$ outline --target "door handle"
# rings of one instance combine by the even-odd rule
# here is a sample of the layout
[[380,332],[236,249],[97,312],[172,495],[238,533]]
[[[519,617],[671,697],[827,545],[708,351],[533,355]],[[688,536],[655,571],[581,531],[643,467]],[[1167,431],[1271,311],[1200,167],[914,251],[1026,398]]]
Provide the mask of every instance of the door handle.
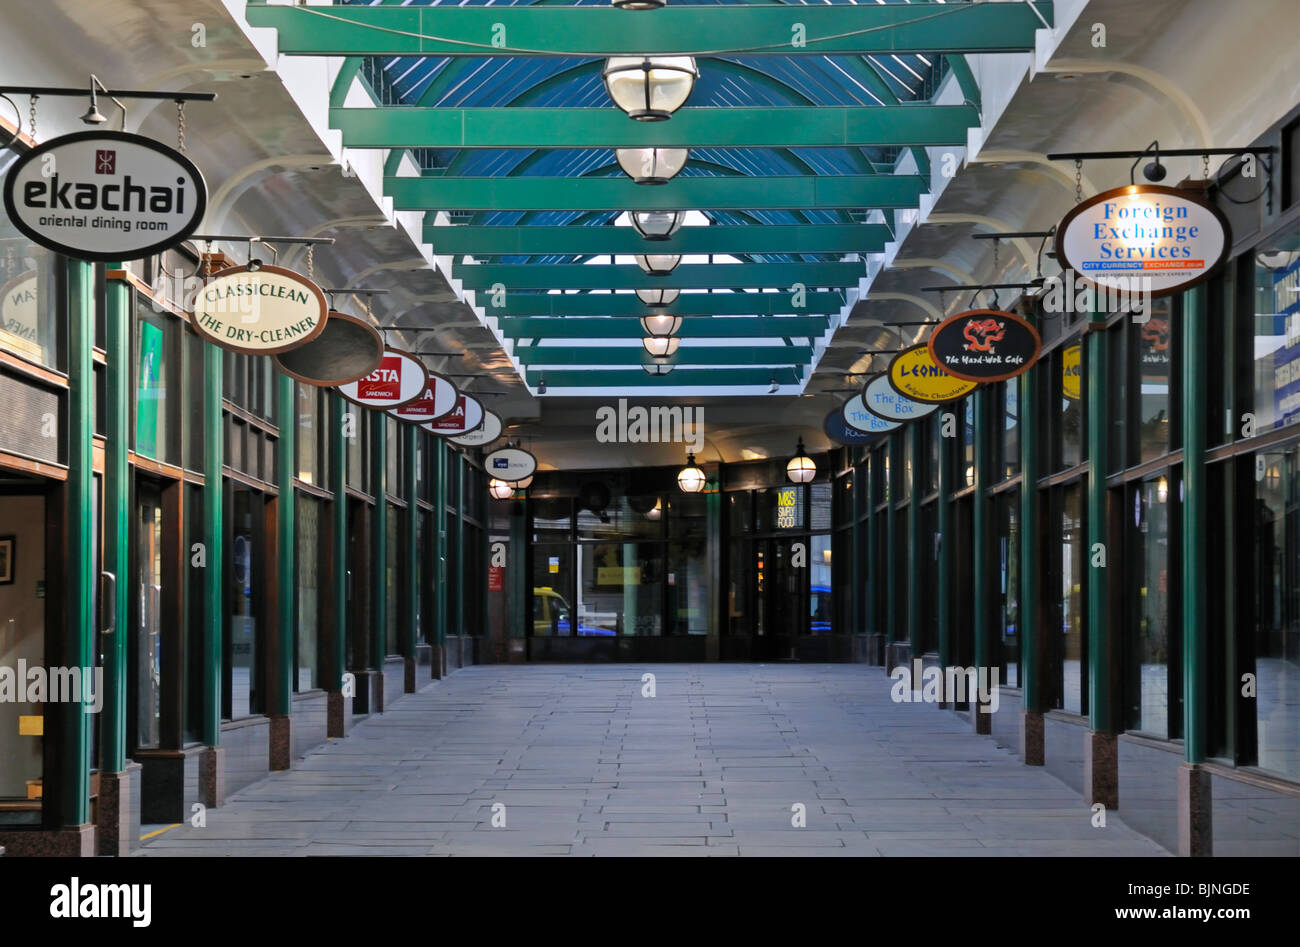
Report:
[[100,630],[102,634],[113,634],[116,629],[116,596],[117,590],[116,577],[112,572],[102,571],[100,578]]

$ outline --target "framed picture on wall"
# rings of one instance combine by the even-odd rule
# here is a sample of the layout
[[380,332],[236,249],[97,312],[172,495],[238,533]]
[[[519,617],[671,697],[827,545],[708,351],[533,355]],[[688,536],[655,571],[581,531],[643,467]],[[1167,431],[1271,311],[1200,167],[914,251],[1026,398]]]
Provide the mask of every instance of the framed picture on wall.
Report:
[[15,580],[15,568],[14,564],[15,546],[15,536],[14,535],[0,536],[0,585],[13,584]]

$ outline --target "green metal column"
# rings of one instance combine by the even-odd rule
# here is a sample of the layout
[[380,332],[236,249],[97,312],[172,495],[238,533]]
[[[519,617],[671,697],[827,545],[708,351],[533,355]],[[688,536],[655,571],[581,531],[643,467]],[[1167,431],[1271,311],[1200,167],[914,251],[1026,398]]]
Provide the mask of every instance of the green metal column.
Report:
[[[951,412],[942,410],[940,420],[938,491],[938,511],[937,522],[939,537],[937,572],[937,605],[938,613],[937,630],[939,663],[943,668],[952,665],[951,618],[952,603],[951,598],[952,574],[954,551],[951,509],[949,498],[953,480],[952,474],[955,461],[953,448],[956,438],[943,436],[946,416]],[[961,430],[956,426],[954,413],[953,431]]]
[[992,606],[989,596],[991,589],[991,563],[988,555],[990,530],[989,499],[986,492],[991,480],[990,459],[990,387],[981,385],[972,393],[974,493],[972,497],[972,544],[971,557],[973,602],[972,627],[973,640],[972,659],[975,668],[990,667],[992,630],[991,623]]
[[1206,334],[1206,289],[1201,286],[1185,292],[1183,299],[1183,336],[1182,423],[1183,429],[1182,572],[1183,672],[1183,723],[1186,763],[1199,764],[1206,760],[1208,728],[1206,589],[1206,498],[1204,396],[1207,381]]
[[[850,634],[861,634],[866,632],[863,611],[860,577],[865,566],[863,546],[863,529],[860,520],[863,510],[862,501],[866,469],[854,467],[850,475],[852,485],[849,507],[852,521],[849,571],[840,571],[840,575],[847,575],[849,583],[848,593],[850,605],[849,612]],[[837,590],[836,595],[843,595],[845,590]]]
[[897,640],[898,633],[897,610],[897,514],[895,508],[897,493],[893,488],[896,481],[902,439],[896,430],[888,435],[885,493],[887,501],[886,516],[886,640],[891,643]]
[[371,418],[372,441],[371,468],[374,502],[372,528],[373,547],[371,557],[373,565],[371,602],[372,626],[370,630],[370,670],[383,670],[387,650],[386,642],[388,607],[387,592],[387,507],[385,489],[388,415],[376,411]]
[[527,632],[528,589],[527,556],[528,537],[527,532],[527,500],[509,500],[509,540],[506,564],[506,574],[508,591],[507,612],[507,637],[525,639]]
[[726,591],[728,584],[723,568],[726,558],[723,543],[724,494],[721,485],[721,470],[709,477],[705,493],[706,511],[706,547],[707,551],[709,599],[706,633],[706,660],[717,661],[721,659],[721,637],[729,632],[727,626],[729,620]]
[[223,509],[224,420],[223,409],[223,350],[215,344],[203,342],[204,432],[203,540],[207,558],[203,577],[202,734],[204,744],[213,748],[220,745],[222,688],[222,633],[225,621],[223,592],[224,562]]
[[[121,773],[125,766],[128,617],[130,502],[131,486],[129,462],[130,432],[129,428],[131,293],[128,283],[115,280],[106,283],[106,357],[105,412],[106,428],[103,517],[103,568],[115,577],[115,609],[111,618],[115,632],[104,640],[104,701],[101,713],[101,770],[107,774]],[[107,269],[120,268],[120,264],[109,263]]]
[[[909,554],[907,565],[908,637],[912,658],[920,657],[923,652],[923,638],[921,624],[921,570],[929,568],[928,550],[923,551],[920,522],[921,491],[922,437],[923,428],[918,424],[910,424],[906,428],[911,461],[908,473],[909,485],[907,516],[908,544]],[[919,681],[913,681],[914,687],[919,688]]]
[[414,659],[417,647],[416,627],[420,611],[418,523],[420,513],[417,494],[417,460],[419,428],[414,424],[405,426],[403,436],[405,441],[407,462],[403,475],[404,482],[402,493],[407,502],[407,514],[405,520],[405,541],[406,553],[404,565],[404,617],[400,652],[407,658]]
[[445,645],[448,618],[446,597],[447,581],[446,558],[448,554],[446,529],[447,525],[446,507],[449,496],[448,450],[444,438],[435,438],[435,467],[436,478],[434,495],[435,499],[435,579],[436,598],[435,613],[436,644],[440,647]]
[[1087,354],[1087,446],[1088,454],[1086,554],[1089,564],[1086,620],[1088,632],[1088,685],[1090,730],[1109,734],[1115,731],[1114,705],[1111,682],[1117,655],[1115,637],[1108,618],[1107,605],[1109,567],[1093,566],[1094,551],[1100,543],[1106,549],[1107,537],[1106,507],[1108,458],[1107,399],[1102,394],[1110,391],[1107,342],[1104,313],[1094,313],[1086,336]]
[[[874,486],[881,474],[877,467],[877,454],[873,451],[869,455],[866,471],[865,496],[864,500],[867,510],[865,567],[868,571],[863,606],[865,610],[864,625],[867,634],[878,634],[880,630],[876,625],[876,601],[879,594],[881,569],[884,565],[877,560],[879,517],[875,509]],[[872,656],[873,661],[876,653],[873,649]]]
[[[90,264],[79,261],[66,262],[68,313],[68,348],[67,533],[65,620],[58,654],[63,665],[79,667],[86,675],[94,665],[94,577],[92,569],[94,467],[93,463],[94,405],[93,341],[94,325],[93,272]],[[59,777],[45,815],[61,827],[83,826],[90,822],[89,773],[91,762],[90,716],[80,705],[66,703],[58,707]]]
[[457,636],[467,634],[464,617],[467,585],[466,576],[468,572],[465,551],[465,531],[466,465],[463,455],[458,451],[452,451],[451,455],[456,468],[456,497],[457,532],[455,548],[457,583],[455,626]]
[[1020,433],[1020,462],[1022,477],[1020,496],[1020,627],[1022,656],[1020,671],[1024,711],[1040,712],[1044,709],[1042,697],[1040,623],[1038,613],[1038,582],[1040,567],[1039,517],[1037,499],[1038,459],[1037,419],[1034,389],[1038,368],[1033,368],[1019,377],[1018,406],[1018,425]]
[[275,659],[272,674],[270,715],[287,716],[291,713],[294,672],[296,570],[296,501],[294,483],[297,461],[296,447],[297,413],[295,380],[277,372],[275,376],[279,436],[277,440],[276,477],[278,491],[276,532],[277,550],[276,634]]
[[333,596],[332,659],[330,663],[327,689],[336,692],[341,690],[347,661],[347,635],[349,590],[347,553],[348,549],[348,502],[346,493],[347,445],[345,418],[347,412],[344,400],[336,390],[329,392],[330,429],[328,478],[333,498],[332,504]]

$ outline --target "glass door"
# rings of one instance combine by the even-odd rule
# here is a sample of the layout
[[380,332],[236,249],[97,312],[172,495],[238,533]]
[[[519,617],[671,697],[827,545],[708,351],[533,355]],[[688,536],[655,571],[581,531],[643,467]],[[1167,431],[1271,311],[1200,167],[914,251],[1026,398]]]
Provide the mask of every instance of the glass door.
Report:
[[136,616],[133,655],[135,695],[135,724],[134,745],[138,748],[154,748],[160,745],[161,731],[163,644],[162,631],[162,576],[163,512],[160,493],[155,486],[141,484],[137,489],[135,525],[135,606]]

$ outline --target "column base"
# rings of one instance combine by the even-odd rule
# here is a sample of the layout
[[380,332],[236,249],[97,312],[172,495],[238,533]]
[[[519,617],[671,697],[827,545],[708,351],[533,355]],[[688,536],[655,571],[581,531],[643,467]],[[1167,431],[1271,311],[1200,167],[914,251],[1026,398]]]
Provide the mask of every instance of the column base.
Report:
[[1084,734],[1084,800],[1089,807],[1098,803],[1111,810],[1118,810],[1118,739],[1116,734],[1088,730]]
[[383,714],[384,698],[384,676],[382,671],[372,670],[353,670],[356,683],[356,695],[353,705],[355,714]]
[[1183,763],[1178,772],[1178,855],[1182,857],[1208,857],[1213,855],[1212,784],[1211,774],[1200,766]]
[[982,707],[977,697],[969,702],[972,726],[975,734],[980,735],[991,735],[993,714],[983,712]]
[[344,738],[350,728],[353,711],[353,698],[345,696],[342,691],[327,691],[327,738]]
[[121,773],[101,773],[97,806],[97,846],[99,856],[125,857],[129,855],[140,837],[140,776],[141,768],[138,763],[128,762]]
[[404,694],[410,694],[415,693],[417,689],[416,676],[416,660],[412,657],[406,657],[404,660]]
[[1021,714],[1020,724],[1021,748],[1020,758],[1025,765],[1042,766],[1045,762],[1045,752],[1044,743],[1045,733],[1043,716],[1041,712],[1025,711]]
[[523,638],[511,638],[508,642],[508,655],[507,659],[509,664],[523,664],[527,662],[527,641]]
[[205,747],[200,755],[199,764],[199,795],[204,806],[208,808],[218,808],[223,804],[226,793],[225,766],[225,751],[223,747]]
[[20,830],[0,832],[0,845],[7,856],[32,857],[94,857],[96,853],[96,826],[89,824],[52,830]]
[[269,719],[269,770],[274,771],[290,770],[292,764],[294,743],[293,738],[293,721],[291,715],[272,715]]

